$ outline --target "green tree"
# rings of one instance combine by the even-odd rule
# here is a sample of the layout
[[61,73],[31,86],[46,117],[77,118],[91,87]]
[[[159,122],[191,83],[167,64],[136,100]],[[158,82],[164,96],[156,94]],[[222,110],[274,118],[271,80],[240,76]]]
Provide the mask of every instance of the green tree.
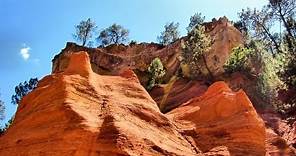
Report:
[[76,30],[76,32],[77,33],[73,34],[74,39],[75,39],[80,42],[82,42],[82,46],[85,46],[88,40],[92,38],[92,36],[96,29],[96,25],[94,21],[92,21],[89,17],[86,21],[82,20],[79,24],[75,26]]
[[258,106],[263,108],[268,107],[273,107],[278,104],[278,100],[276,99],[277,95],[277,90],[282,84],[277,74],[277,72],[280,62],[269,53],[264,44],[260,43],[262,42],[252,40],[249,44],[247,44],[245,48],[241,47],[237,47],[233,49],[229,58],[225,63],[224,68],[225,72],[229,74],[237,72],[243,73],[245,75],[253,77],[255,85],[248,87],[253,92],[247,92],[253,102]]
[[[240,21],[238,21],[244,30],[248,30],[245,36],[246,44],[247,46],[252,40],[261,41],[265,48],[262,56],[262,70],[258,76],[258,82],[261,82],[261,89],[276,91],[273,86],[277,86],[280,93],[284,96],[288,95],[291,92],[296,91],[296,67],[295,63],[296,59],[296,25],[295,16],[296,0],[268,0],[268,3],[261,9],[246,9],[239,13]],[[278,109],[286,114],[296,114],[296,95],[287,96],[288,100],[284,100],[282,104],[277,98],[276,103]],[[273,58],[266,57],[270,53],[272,53]],[[260,87],[260,83],[256,86]],[[269,97],[271,99],[275,98]]]
[[15,93],[16,94],[12,95],[12,103],[15,104],[19,104],[20,100],[34,89],[36,88],[38,83],[38,79],[36,78],[31,78],[28,82],[26,81],[22,83],[21,83],[17,86],[15,88]]
[[162,81],[162,79],[166,73],[166,72],[160,59],[159,58],[155,58],[150,64],[148,68],[149,78],[149,80],[147,88],[149,90],[153,88],[156,84],[160,84]]
[[174,42],[178,40],[180,36],[180,33],[178,29],[179,25],[179,23],[178,23],[170,22],[172,23],[167,23],[164,27],[165,30],[162,33],[161,31],[161,35],[157,37],[157,41],[158,40],[160,44],[167,45]]
[[286,42],[287,42],[289,48],[291,48],[295,46],[294,44],[296,35],[295,32],[295,28],[293,23],[295,22],[295,15],[296,1],[294,0],[269,0],[269,2],[267,6],[269,8],[269,12],[268,12],[274,20],[275,21],[277,20],[281,22],[283,25],[285,29]]
[[280,78],[284,84],[284,87],[281,87],[279,90],[280,94],[286,97],[284,98],[283,103],[283,104],[278,106],[278,108],[280,111],[282,113],[287,116],[295,115],[296,111],[296,95],[292,92],[296,92],[296,63],[295,65],[296,59],[296,54],[292,52],[292,53],[288,50],[289,48],[287,47],[286,51],[283,52],[280,56],[282,63],[278,71],[278,74]]
[[116,24],[114,24],[109,27],[101,31],[97,39],[97,40],[101,45],[106,46],[111,44],[115,44],[126,43],[128,40],[129,30],[124,28],[123,26]]
[[260,40],[265,43],[265,45],[269,47],[269,49],[274,55],[279,52],[281,51],[281,50],[278,38],[275,33],[272,32],[272,27],[274,22],[275,22],[271,15],[267,13],[269,9],[265,6],[262,10],[258,10],[256,9],[252,10],[248,7],[245,11],[244,8],[241,13],[239,13],[240,18],[239,22],[243,25],[244,29],[245,29],[249,30],[248,35],[249,33],[250,37],[256,40]]
[[187,28],[186,28],[188,32],[192,31],[193,27],[194,28],[196,27],[194,26],[201,25],[204,23],[205,17],[204,15],[203,17],[201,13],[195,13],[192,17],[191,15],[190,22]]
[[225,72],[230,74],[236,72],[244,72],[248,73],[250,72],[252,67],[250,66],[250,62],[249,62],[251,57],[254,52],[254,50],[253,49],[238,47],[234,47],[236,48],[233,48],[229,57],[227,61],[225,62],[224,67]]
[[[292,23],[295,23],[295,16],[296,0],[269,0],[267,5],[265,5],[261,10],[248,8],[245,10],[244,8],[239,14],[240,18],[240,22],[247,28],[252,38],[258,40],[264,41],[267,46],[269,47],[269,51],[273,53],[273,57],[277,53],[282,53],[282,43],[286,42],[290,49],[295,47],[295,25]],[[281,30],[282,25],[285,31]],[[291,50],[295,52],[295,49]]]
[[[209,50],[211,46],[211,40],[210,36],[205,33],[205,27],[201,25],[197,25],[188,33],[187,38],[182,44],[182,63],[188,65],[190,70],[190,75],[193,79],[201,75],[211,76],[210,77],[210,78],[214,78],[207,64],[206,58],[206,54]],[[203,64],[206,69],[208,73],[203,73],[202,70]]]

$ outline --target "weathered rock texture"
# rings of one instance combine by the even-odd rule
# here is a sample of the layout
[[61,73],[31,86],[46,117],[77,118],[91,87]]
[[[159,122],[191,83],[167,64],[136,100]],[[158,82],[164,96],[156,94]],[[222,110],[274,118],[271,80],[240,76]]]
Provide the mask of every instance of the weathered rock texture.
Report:
[[[166,68],[167,73],[164,79],[164,83],[169,82],[170,78],[176,74],[180,68],[180,64],[179,57],[181,53],[181,40],[187,38],[185,37],[173,43],[165,46],[154,43],[145,43],[125,45],[111,45],[107,47],[89,48],[79,46],[73,43],[68,43],[66,46],[53,60],[52,72],[57,73],[63,71],[67,67],[69,60],[69,56],[73,53],[81,51],[86,51],[89,55],[93,71],[96,73],[104,75],[116,75],[126,69],[131,69],[135,72],[143,86],[147,86],[148,78],[147,69],[149,65],[154,58],[159,57]],[[213,75],[220,80],[224,80],[219,78],[224,71],[223,66],[230,54],[232,48],[243,44],[243,38],[241,33],[230,23],[226,17],[210,22],[205,24],[207,34],[211,36],[213,43],[210,50],[206,55],[206,61]],[[154,88],[150,94],[157,104],[165,106],[162,111],[166,112],[178,106],[191,98],[202,94],[208,86],[203,83],[208,80],[196,81],[191,81],[180,79],[173,85],[168,93],[164,91],[165,85]],[[245,83],[248,81],[244,81],[243,89],[249,94],[251,95],[252,91],[249,86],[254,84],[252,83]],[[252,98],[253,102],[260,103],[254,98]],[[232,81],[228,81],[230,86],[233,86]],[[205,74],[207,72],[205,66],[203,70]]]
[[209,88],[206,93],[199,98],[195,98],[167,114],[162,114],[156,104],[141,85],[136,76],[130,69],[117,76],[104,76],[93,73],[86,53],[80,52],[72,55],[67,67],[64,71],[47,76],[41,80],[36,89],[23,98],[17,111],[15,121],[5,134],[0,139],[0,155],[8,156],[23,155],[75,155],[79,156],[94,155],[110,156],[115,155],[143,155],[147,156],[160,155],[180,155],[184,156],[197,155],[205,155],[209,156],[224,155],[265,155],[265,131],[263,123],[256,113],[252,105],[243,91],[232,92],[223,81],[216,83]]
[[[53,73],[63,71],[67,66],[70,54],[79,51],[85,51],[89,54],[92,67],[94,72],[101,74],[112,74],[117,73],[126,68],[134,69],[143,85],[147,83],[145,72],[148,66],[155,57],[159,57],[167,70],[167,76],[168,78],[178,70],[180,63],[178,58],[181,52],[181,39],[167,46],[160,45],[155,43],[151,43],[131,44],[127,46],[123,45],[113,45],[103,48],[88,48],[79,46],[73,43],[68,43],[65,49],[53,59],[53,65],[52,69]],[[223,73],[223,66],[229,56],[231,49],[242,44],[243,44],[243,38],[241,33],[230,23],[226,17],[207,23],[205,23],[206,31],[211,37],[213,41],[213,44],[206,57],[207,64],[215,77]]]
[[121,76],[102,76],[93,73],[90,67],[88,56],[84,53],[76,53],[72,55],[68,68],[63,73],[53,74],[42,79],[36,89],[23,99],[18,109],[14,123],[0,140],[0,156],[26,155],[30,156],[39,155],[64,155],[71,156],[102,155],[106,156],[119,155],[198,155],[199,150],[188,142],[177,130],[174,124],[165,117],[159,110],[156,104],[138,81],[135,75],[131,72],[126,72]]
[[265,129],[263,121],[257,114],[251,103],[244,92],[241,90],[237,92],[232,92],[224,82],[217,82],[209,87],[205,94],[200,97],[195,98],[168,113],[169,117],[176,122],[178,126],[186,136],[191,136],[198,147],[203,151],[208,151],[217,146],[225,146],[228,148],[230,155],[249,155],[256,156],[265,155]]
[[216,21],[215,19],[211,22],[205,24],[206,30],[206,31],[211,37],[213,41],[213,43],[210,50],[207,54],[206,58],[207,62],[207,64],[213,75],[213,76],[217,76],[221,75],[224,71],[223,66],[226,61],[228,58],[233,48],[243,44],[243,37],[241,33],[230,23],[226,17],[223,17]]
[[267,111],[268,110],[265,111],[260,113],[264,121],[265,121],[266,129],[267,141],[266,139],[267,150],[268,154],[272,156],[275,155],[275,156],[280,155],[296,155],[296,128],[295,130],[296,123],[292,124],[288,124],[288,122],[284,120],[282,120],[280,115],[271,110]]
[[[193,98],[196,97],[200,96],[207,90],[208,86],[204,84],[204,83],[200,81],[188,80],[180,78],[171,84],[166,84],[157,86],[153,88],[150,93],[151,97],[157,102],[160,107],[162,112],[167,112],[175,108]],[[167,96],[164,95],[166,94]]]

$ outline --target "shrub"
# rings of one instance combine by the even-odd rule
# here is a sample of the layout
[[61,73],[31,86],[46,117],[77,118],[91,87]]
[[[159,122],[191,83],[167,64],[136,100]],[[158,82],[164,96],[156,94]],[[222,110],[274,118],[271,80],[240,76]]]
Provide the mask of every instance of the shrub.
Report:
[[230,74],[236,72],[247,72],[247,73],[251,71],[250,60],[254,51],[253,49],[238,47],[234,48],[233,48],[229,57],[229,58],[224,65],[224,68],[225,72]]
[[160,84],[162,82],[162,78],[163,78],[166,72],[160,59],[159,58],[155,58],[150,64],[148,68],[149,78],[149,80],[147,88],[149,90],[153,88],[156,84]]
[[36,88],[38,83],[38,79],[36,78],[31,78],[28,82],[26,81],[22,83],[19,84],[19,85],[15,87],[15,93],[16,94],[12,95],[12,103],[15,104],[19,104],[20,100],[26,95],[32,91],[32,90]]

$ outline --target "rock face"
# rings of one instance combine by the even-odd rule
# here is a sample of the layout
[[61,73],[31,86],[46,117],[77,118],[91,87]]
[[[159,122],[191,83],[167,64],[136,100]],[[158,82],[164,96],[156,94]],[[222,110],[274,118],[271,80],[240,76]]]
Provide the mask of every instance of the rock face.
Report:
[[203,83],[204,82],[198,81],[188,80],[180,78],[173,83],[171,87],[170,84],[160,85],[156,87],[153,88],[150,93],[151,97],[157,102],[160,107],[162,112],[167,112],[175,108],[193,98],[196,97],[200,96],[207,90],[208,86]]
[[[154,43],[145,43],[125,45],[112,45],[107,47],[89,48],[79,46],[73,43],[68,43],[66,46],[53,60],[52,72],[56,73],[64,71],[68,65],[69,60],[69,56],[73,53],[81,51],[86,51],[89,55],[93,72],[103,75],[116,75],[127,68],[133,70],[137,75],[141,84],[146,87],[148,80],[147,68],[154,58],[159,57],[164,65],[167,73],[164,79],[164,83],[168,82],[172,76],[176,74],[180,68],[180,64],[179,57],[181,53],[181,41],[184,37],[174,43],[165,46]],[[241,33],[230,23],[226,17],[224,17],[205,24],[206,32],[212,37],[213,44],[209,52],[205,55],[207,64],[211,72],[215,77],[219,77],[224,71],[223,66],[230,54],[232,48],[243,44],[243,38]],[[201,82],[197,81],[177,80],[168,93],[163,92],[165,85],[152,90],[150,94],[157,104],[166,106],[162,111],[166,112],[178,106],[193,97],[201,95],[205,91],[208,86],[203,84],[205,80]],[[248,86],[243,88],[248,94],[252,92],[248,90]],[[252,97],[252,99],[256,104],[261,102]],[[206,67],[203,71],[207,73]]]
[[[86,51],[89,55],[93,71],[99,74],[114,74],[123,69],[128,68],[135,70],[142,84],[146,84],[147,82],[144,70],[145,71],[148,67],[148,66],[154,58],[159,57],[167,70],[167,77],[171,77],[179,68],[180,62],[178,58],[181,52],[181,39],[167,46],[154,43],[131,44],[127,46],[123,45],[112,45],[107,47],[89,48],[79,46],[73,43],[68,43],[65,49],[53,59],[53,73],[62,71],[66,68],[69,61],[69,54],[79,51]],[[227,59],[230,53],[232,48],[243,44],[243,38],[241,33],[230,23],[226,17],[218,19],[211,22],[205,23],[206,31],[212,38],[213,42],[211,49],[206,56],[207,63],[214,76],[217,76],[224,72],[223,66]]]
[[217,82],[208,88],[205,94],[200,97],[191,100],[168,113],[169,117],[176,122],[178,126],[186,136],[191,136],[198,147],[203,151],[208,151],[217,146],[225,146],[228,148],[230,155],[249,155],[256,156],[265,155],[265,129],[263,121],[257,114],[251,103],[243,91],[232,92],[224,82]]
[[218,20],[214,20],[211,22],[205,24],[206,26],[206,30],[211,37],[213,41],[213,43],[209,52],[208,52],[206,57],[207,63],[213,75],[214,76],[218,76],[224,72],[223,66],[226,61],[228,58],[233,48],[243,44],[243,38],[241,33],[230,23],[226,17],[223,17]]
[[130,70],[126,70],[118,76],[102,76],[92,72],[89,58],[85,52],[80,52],[71,55],[68,66],[64,71],[47,76],[40,81],[37,88],[25,97],[21,102],[17,111],[14,123],[0,139],[0,155],[6,156],[25,155],[72,155],[76,156],[93,155],[113,156],[118,155],[142,155],[146,156],[171,155],[185,156],[196,155],[217,156],[222,155],[265,155],[265,130],[263,122],[258,116],[252,105],[243,91],[232,92],[223,81],[215,83],[200,98],[195,98],[166,114],[162,114],[156,104],[138,81],[137,76]]
[[102,76],[93,73],[91,69],[88,56],[84,53],[76,53],[72,55],[68,68],[64,72],[48,76],[42,79],[36,89],[23,99],[17,111],[14,123],[9,129],[5,135],[0,138],[0,156],[28,155],[32,156],[37,155],[62,155],[69,156],[102,155],[106,156],[121,155],[199,155],[199,150],[188,142],[177,130],[174,124],[165,117],[159,110],[156,104],[131,72],[125,72],[120,76]]
[[296,155],[296,131],[295,127],[296,125],[295,123],[291,125],[286,121],[281,119],[280,115],[275,112],[270,110],[269,111],[265,111],[260,113],[264,121],[265,121],[266,129],[267,140],[266,141],[268,154],[272,156],[275,155]]

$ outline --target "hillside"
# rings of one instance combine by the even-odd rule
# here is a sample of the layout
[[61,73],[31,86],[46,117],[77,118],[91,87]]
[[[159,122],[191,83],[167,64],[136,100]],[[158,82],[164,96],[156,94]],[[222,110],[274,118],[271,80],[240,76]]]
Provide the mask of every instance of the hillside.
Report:
[[[255,77],[239,72],[226,75],[223,66],[230,55],[232,49],[243,44],[243,35],[224,17],[204,24],[207,33],[214,40],[210,50],[206,56],[206,64],[213,75],[213,80],[203,77],[193,80],[186,77],[174,78],[182,69],[180,58],[182,41],[186,36],[173,43],[166,46],[154,43],[146,43],[123,45],[111,45],[106,47],[90,48],[79,46],[74,43],[67,43],[66,47],[52,60],[52,74],[44,77],[38,84],[37,88],[23,98],[19,105],[14,122],[5,134],[0,137],[0,155],[102,155],[106,156],[119,155],[202,155],[210,156],[219,155],[250,155],[254,156],[275,155],[296,155],[296,124],[288,124],[272,107],[262,107],[263,100],[254,95]],[[163,83],[155,86],[150,90],[145,90],[149,77],[147,69],[152,60],[157,57],[160,59],[167,71]]]

